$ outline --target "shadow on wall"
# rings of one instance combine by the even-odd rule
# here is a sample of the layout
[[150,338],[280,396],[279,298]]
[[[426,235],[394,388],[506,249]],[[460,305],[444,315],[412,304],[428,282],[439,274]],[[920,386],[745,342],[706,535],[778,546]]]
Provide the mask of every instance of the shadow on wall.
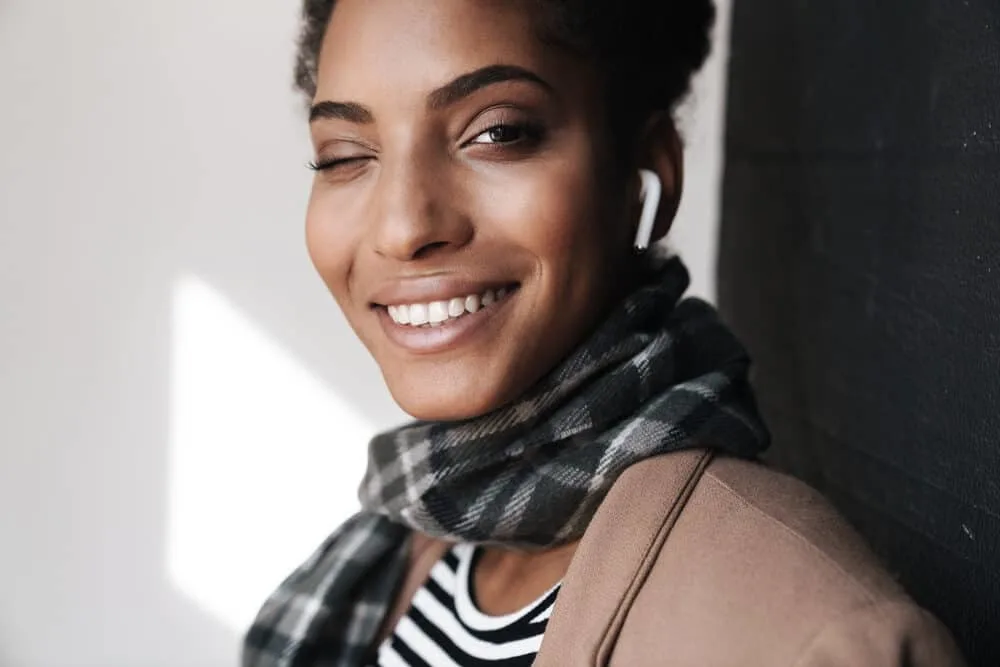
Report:
[[766,1],[735,6],[726,182],[720,255],[720,304],[755,356],[760,403],[776,437],[770,459],[819,487],[856,524],[916,598],[952,628],[972,665],[997,666],[1000,653],[1000,450],[996,445],[1000,426],[1000,275],[995,264],[1000,252],[998,168],[1000,153],[1000,116],[997,112],[996,70],[1000,61],[998,4],[989,0],[808,3]]

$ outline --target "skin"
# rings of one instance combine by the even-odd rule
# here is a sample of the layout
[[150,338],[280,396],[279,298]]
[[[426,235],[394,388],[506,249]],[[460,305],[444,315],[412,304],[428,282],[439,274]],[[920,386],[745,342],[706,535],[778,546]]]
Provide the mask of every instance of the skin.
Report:
[[[655,238],[667,233],[680,189],[680,145],[668,116],[650,117],[627,166],[613,160],[614,139],[606,129],[602,76],[594,66],[537,38],[536,28],[521,2],[470,0],[338,0],[322,47],[310,130],[318,166],[307,214],[307,244],[313,263],[351,325],[379,365],[390,392],[402,408],[420,420],[458,420],[485,414],[517,398],[577,346],[630,286],[634,257],[631,248],[639,213],[637,168],[653,168],[665,185]],[[492,313],[478,313],[482,322],[447,345],[428,350],[400,344],[384,306],[432,300],[426,296],[496,285],[514,290]],[[509,613],[528,603],[564,576],[576,545],[567,545],[540,554],[487,549],[474,572],[477,602],[485,613]],[[488,83],[470,74],[494,66]],[[462,91],[448,85],[463,78],[467,84]]]

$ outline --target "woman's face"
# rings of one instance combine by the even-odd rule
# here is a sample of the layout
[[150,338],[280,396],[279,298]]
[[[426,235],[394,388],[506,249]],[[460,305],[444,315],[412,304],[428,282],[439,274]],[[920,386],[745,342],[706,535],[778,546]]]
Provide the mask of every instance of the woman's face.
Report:
[[594,326],[620,292],[634,227],[635,202],[615,180],[598,75],[583,61],[539,39],[525,3],[506,0],[338,0],[323,45],[310,127],[318,166],[307,216],[307,241],[312,260],[355,331],[380,366],[391,393],[403,409],[421,420],[454,420],[483,414],[517,397],[568,354]]

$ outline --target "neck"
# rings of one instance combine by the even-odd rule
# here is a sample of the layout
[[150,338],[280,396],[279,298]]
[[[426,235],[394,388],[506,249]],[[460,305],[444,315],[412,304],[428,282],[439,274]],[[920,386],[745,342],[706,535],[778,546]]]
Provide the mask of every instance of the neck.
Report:
[[512,613],[531,603],[563,579],[578,545],[578,540],[571,543],[540,552],[527,552],[491,547],[484,548],[475,565],[473,576],[474,594],[477,606],[484,613],[490,615],[502,615]]

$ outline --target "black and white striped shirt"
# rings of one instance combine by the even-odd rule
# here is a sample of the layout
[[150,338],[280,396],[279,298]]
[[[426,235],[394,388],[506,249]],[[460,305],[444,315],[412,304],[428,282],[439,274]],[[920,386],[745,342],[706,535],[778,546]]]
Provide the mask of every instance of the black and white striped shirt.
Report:
[[504,616],[491,616],[481,613],[475,604],[472,589],[472,570],[478,550],[473,545],[461,544],[454,547],[432,568],[428,580],[415,594],[409,609],[379,650],[375,667],[478,667],[482,666],[529,667],[536,656],[559,589],[558,584],[523,609]]

